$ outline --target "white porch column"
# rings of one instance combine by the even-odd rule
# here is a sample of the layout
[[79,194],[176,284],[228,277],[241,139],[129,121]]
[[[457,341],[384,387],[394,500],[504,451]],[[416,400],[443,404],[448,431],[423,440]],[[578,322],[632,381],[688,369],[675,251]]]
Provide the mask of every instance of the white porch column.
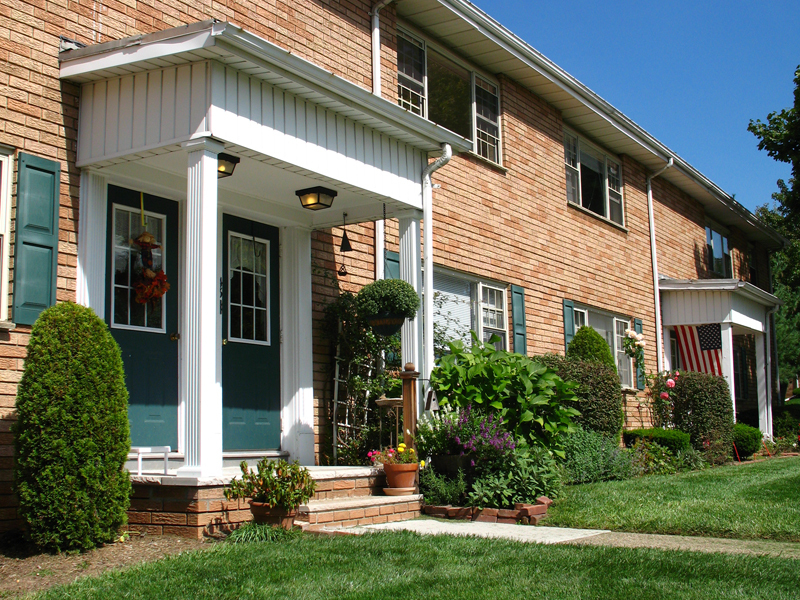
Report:
[[[421,266],[420,227],[421,211],[412,211],[398,215],[399,221],[399,247],[400,275],[401,279],[411,284],[420,296],[422,280]],[[406,320],[403,325],[401,334],[402,350],[402,361],[404,365],[410,362],[414,364],[418,371],[421,367],[422,319],[420,310],[414,320]]]
[[186,408],[185,462],[177,474],[184,477],[207,477],[222,474],[222,399],[221,376],[221,338],[219,334],[219,280],[217,264],[218,236],[217,155],[225,146],[207,137],[183,144],[188,151],[187,199],[186,206],[186,233],[183,249],[185,260],[183,279],[183,303],[181,314],[181,334],[182,356],[179,379],[182,401]]
[[721,323],[722,353],[722,374],[729,386],[734,416],[734,422],[736,411],[734,371],[733,332],[731,323]]
[[312,331],[311,231],[285,226],[281,230],[280,277],[282,342],[281,347],[282,415],[281,447],[290,453],[292,459],[297,459],[303,465],[315,464],[314,441],[314,405]]
[[765,437],[772,438],[772,424],[771,403],[767,391],[765,339],[764,333],[755,333],[756,363],[757,397],[758,401],[759,427]]
[[102,319],[105,319],[106,265],[107,186],[105,178],[84,169],[81,173],[79,195],[78,254],[76,303],[89,307]]

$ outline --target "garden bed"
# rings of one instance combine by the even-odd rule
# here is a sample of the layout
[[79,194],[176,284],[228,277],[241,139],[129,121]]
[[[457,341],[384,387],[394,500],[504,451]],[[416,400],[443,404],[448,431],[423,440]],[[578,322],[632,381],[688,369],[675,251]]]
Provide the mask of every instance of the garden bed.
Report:
[[427,515],[446,519],[466,520],[479,522],[536,525],[546,516],[547,509],[553,502],[548,498],[543,496],[536,499],[536,504],[516,503],[514,509],[503,509],[468,507],[462,507],[427,505],[423,507],[422,512]]

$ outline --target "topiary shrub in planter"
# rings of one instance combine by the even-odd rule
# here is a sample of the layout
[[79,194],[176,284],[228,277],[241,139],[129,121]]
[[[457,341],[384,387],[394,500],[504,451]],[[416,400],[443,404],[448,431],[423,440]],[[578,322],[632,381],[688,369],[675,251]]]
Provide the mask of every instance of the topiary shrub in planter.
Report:
[[18,388],[16,405],[14,482],[20,504],[19,512],[31,540],[39,547],[54,550],[87,549],[112,541],[119,528],[125,524],[131,486],[128,474],[123,468],[130,445],[127,405],[128,399],[120,350],[103,321],[90,309],[71,303],[61,303],[42,312],[32,328],[23,375]]
[[623,404],[620,380],[616,369],[602,363],[561,356],[556,354],[533,357],[535,361],[554,369],[563,380],[576,382],[578,385],[573,391],[578,400],[570,406],[580,411],[580,415],[574,417],[575,422],[584,428],[618,440],[623,420]]
[[359,315],[368,321],[375,332],[381,335],[391,335],[399,329],[405,319],[412,318],[416,316],[420,303],[419,295],[409,283],[398,279],[378,280],[363,287],[356,296],[356,304]]
[[608,344],[602,336],[590,326],[582,326],[575,334],[567,349],[566,354],[569,358],[574,358],[586,361],[597,361],[608,365],[616,370],[616,364]]
[[736,424],[733,429],[733,442],[735,445],[735,451],[738,455],[740,459],[745,459],[750,457],[758,451],[762,445],[763,434],[759,429],[743,424]]

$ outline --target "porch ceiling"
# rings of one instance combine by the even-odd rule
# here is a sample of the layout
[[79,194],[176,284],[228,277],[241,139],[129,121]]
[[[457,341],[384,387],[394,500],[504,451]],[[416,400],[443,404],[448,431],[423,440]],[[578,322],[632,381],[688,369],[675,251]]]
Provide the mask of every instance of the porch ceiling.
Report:
[[397,3],[398,16],[434,37],[489,73],[505,75],[520,83],[561,111],[565,122],[617,154],[630,156],[652,172],[661,169],[670,157],[674,158],[674,168],[669,169],[660,176],[688,194],[702,204],[709,215],[722,224],[742,229],[749,239],[775,249],[782,247],[786,240],[770,227],[760,221],[742,205],[687,162],[606,101],[473,4],[466,0],[403,0]]
[[[242,157],[232,176],[218,180],[218,194],[220,207],[235,207],[239,213],[258,220],[266,215],[272,224],[280,226],[297,226],[313,230],[342,225],[343,213],[347,213],[347,224],[376,220],[382,218],[384,201],[387,216],[392,217],[410,209],[407,205],[388,197],[381,197],[356,187],[303,170],[237,146],[227,146],[226,151]],[[153,193],[179,199],[185,198],[188,160],[187,152],[179,144],[136,154],[92,166],[92,170],[108,177],[110,181],[137,189],[145,188]],[[318,211],[309,211],[301,207],[295,191],[321,184],[338,192],[331,208]]]

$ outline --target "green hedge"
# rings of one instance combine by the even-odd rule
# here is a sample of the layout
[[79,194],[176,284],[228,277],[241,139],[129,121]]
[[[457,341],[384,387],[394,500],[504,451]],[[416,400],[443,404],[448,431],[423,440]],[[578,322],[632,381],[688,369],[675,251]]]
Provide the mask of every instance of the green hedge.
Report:
[[735,445],[735,452],[738,452],[739,459],[744,459],[753,455],[761,448],[763,436],[762,432],[758,429],[745,424],[738,423],[733,427],[733,442]]
[[61,303],[42,312],[32,329],[22,378],[18,388],[16,404],[14,486],[19,499],[19,514],[26,525],[29,537],[39,547],[56,550],[87,549],[113,540],[119,528],[125,524],[131,486],[124,464],[130,447],[127,407],[128,399],[120,350],[104,322],[89,309],[72,303]]
[[691,448],[690,435],[681,431],[658,428],[651,428],[647,429],[639,429],[624,431],[623,436],[624,443],[628,447],[633,447],[638,439],[643,439],[656,443],[674,453],[685,452]]
[[797,438],[800,434],[800,406],[794,405],[785,405],[781,407],[775,407],[773,410],[773,434],[775,437],[788,438]]
[[564,381],[575,381],[579,385],[573,391],[579,400],[571,405],[582,414],[573,419],[586,429],[598,432],[608,437],[617,439],[622,427],[623,417],[623,402],[620,381],[616,369],[597,361],[586,361],[554,354],[539,355],[533,359],[553,369]]
[[568,357],[587,361],[599,361],[611,367],[616,371],[616,364],[608,344],[602,336],[590,326],[582,326],[575,334],[567,349],[566,354]]

